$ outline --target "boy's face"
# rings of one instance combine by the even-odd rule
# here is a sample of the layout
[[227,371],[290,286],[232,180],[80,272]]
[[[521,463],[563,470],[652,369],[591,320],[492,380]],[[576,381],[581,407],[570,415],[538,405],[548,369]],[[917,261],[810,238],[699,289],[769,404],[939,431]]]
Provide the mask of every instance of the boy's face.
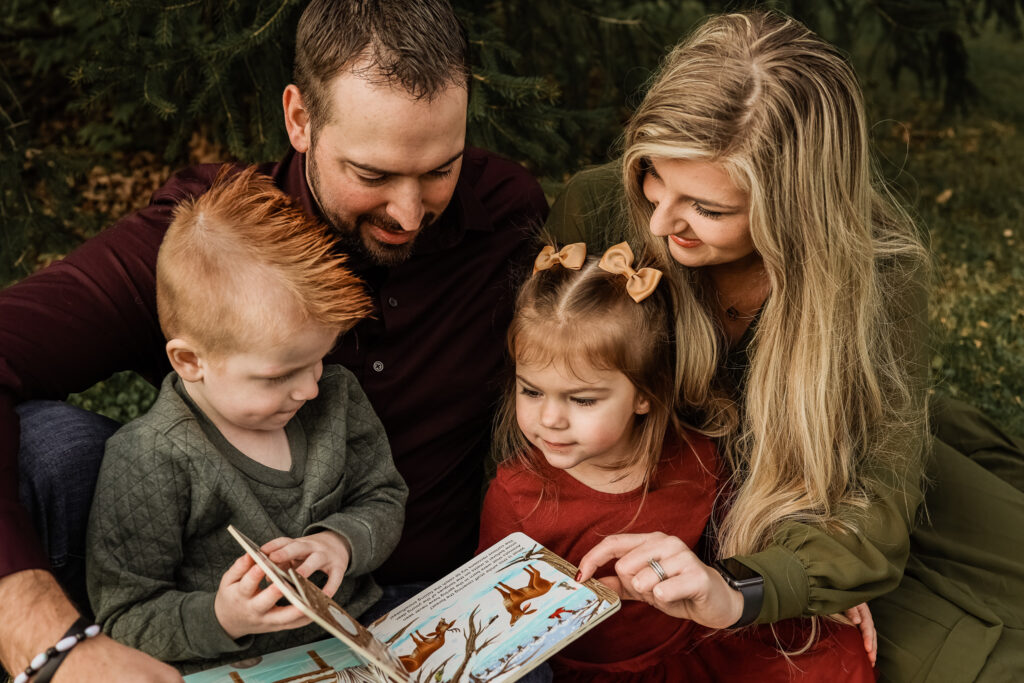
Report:
[[[189,394],[224,435],[250,431],[268,431],[282,429],[304,404],[318,395],[318,383],[323,369],[322,360],[336,342],[338,330],[307,322],[275,335],[259,335],[259,340],[244,352],[235,352],[202,360],[202,378],[188,385]],[[272,337],[286,342],[272,341]]]

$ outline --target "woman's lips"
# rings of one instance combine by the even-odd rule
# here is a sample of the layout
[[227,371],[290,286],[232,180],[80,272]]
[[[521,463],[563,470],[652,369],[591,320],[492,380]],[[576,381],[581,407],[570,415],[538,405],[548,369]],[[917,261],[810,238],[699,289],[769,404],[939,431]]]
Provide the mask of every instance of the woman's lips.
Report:
[[693,248],[701,245],[703,242],[697,239],[689,239],[674,235],[670,235],[669,238],[678,245],[685,248]]

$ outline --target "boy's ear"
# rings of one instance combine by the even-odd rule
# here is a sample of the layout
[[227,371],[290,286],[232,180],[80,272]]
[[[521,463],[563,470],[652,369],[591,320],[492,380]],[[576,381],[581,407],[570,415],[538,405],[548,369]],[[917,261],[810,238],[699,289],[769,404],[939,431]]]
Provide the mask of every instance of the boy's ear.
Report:
[[175,338],[168,341],[166,345],[166,353],[174,371],[186,381],[195,382],[202,380],[204,367],[203,362],[195,348],[191,343],[184,339]]
[[636,399],[635,404],[634,413],[638,415],[647,414],[650,410],[650,402],[648,398],[638,395]]
[[308,153],[310,146],[310,126],[309,113],[305,106],[301,92],[295,84],[289,84],[285,89],[282,96],[282,102],[287,133],[294,148],[301,153]]

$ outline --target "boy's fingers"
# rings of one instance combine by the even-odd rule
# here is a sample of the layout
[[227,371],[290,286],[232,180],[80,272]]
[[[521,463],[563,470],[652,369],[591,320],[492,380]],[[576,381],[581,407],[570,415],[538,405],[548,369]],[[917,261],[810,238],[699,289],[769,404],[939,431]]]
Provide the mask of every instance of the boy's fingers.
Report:
[[344,577],[345,571],[334,571],[329,573],[328,574],[328,579],[324,586],[323,591],[328,597],[332,597],[337,591]]
[[257,565],[253,564],[244,574],[239,581],[239,589],[244,596],[250,597],[256,594],[259,589],[260,584],[265,577],[263,570]]
[[269,555],[271,553],[293,542],[293,539],[288,537],[278,537],[266,543],[260,548],[262,552]]
[[253,560],[246,554],[243,554],[226,570],[222,577],[221,584],[226,585],[238,582],[254,564]]
[[292,562],[305,558],[312,551],[308,544],[300,539],[298,540],[287,539],[287,543],[281,545],[268,554],[271,560],[280,565],[287,566]]

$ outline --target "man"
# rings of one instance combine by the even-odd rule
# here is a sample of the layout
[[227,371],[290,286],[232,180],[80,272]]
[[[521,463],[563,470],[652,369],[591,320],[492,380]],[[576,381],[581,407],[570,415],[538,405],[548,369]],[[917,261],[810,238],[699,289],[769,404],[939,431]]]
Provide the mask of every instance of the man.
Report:
[[[465,34],[444,0],[312,0],[298,27],[295,81],[283,95],[285,121],[293,148],[281,162],[260,167],[285,191],[336,228],[351,253],[350,266],[367,282],[377,303],[376,319],[359,324],[326,359],[347,366],[359,379],[387,430],[397,466],[412,489],[400,548],[376,576],[381,584],[404,585],[438,578],[467,558],[475,544],[482,459],[488,448],[490,420],[502,362],[504,329],[508,322],[514,267],[525,260],[531,229],[543,222],[547,206],[538,185],[521,167],[464,145],[468,80]],[[73,566],[98,461],[108,426],[85,449],[51,442],[67,408],[28,400],[61,398],[125,368],[155,379],[168,371],[155,309],[154,268],[157,250],[176,202],[207,190],[219,166],[186,168],[155,193],[149,207],[127,217],[61,261],[0,294],[0,498],[0,598],[5,617],[0,626],[0,660],[16,674],[37,654],[55,643],[79,614],[50,573],[34,527],[44,536],[54,565]],[[76,645],[53,677],[54,681],[178,680],[172,669],[101,636]],[[21,498],[33,507],[31,516],[18,501],[16,457],[20,458]]]

